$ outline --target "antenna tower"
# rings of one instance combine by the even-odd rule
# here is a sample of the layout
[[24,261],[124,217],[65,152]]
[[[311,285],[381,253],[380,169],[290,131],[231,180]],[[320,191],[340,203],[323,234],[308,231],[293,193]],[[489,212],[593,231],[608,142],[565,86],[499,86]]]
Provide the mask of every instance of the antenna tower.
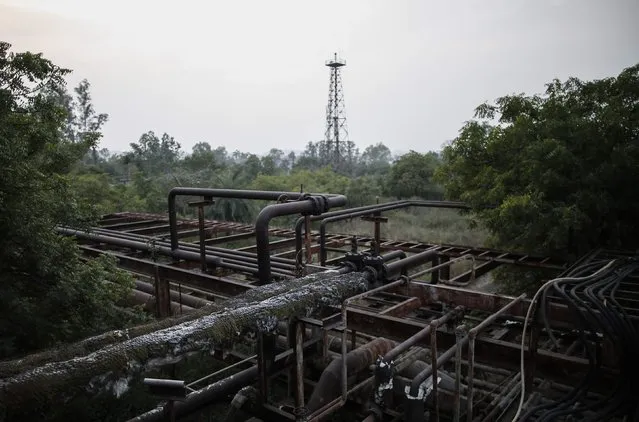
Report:
[[342,80],[340,71],[347,63],[343,60],[338,58],[337,53],[334,53],[334,58],[325,62],[325,65],[330,68],[331,73],[330,78],[328,103],[326,111],[326,130],[325,135],[326,147],[332,157],[333,164],[336,165],[341,161],[342,157],[340,149],[340,142],[348,142],[348,133],[344,108],[344,98],[342,84]]

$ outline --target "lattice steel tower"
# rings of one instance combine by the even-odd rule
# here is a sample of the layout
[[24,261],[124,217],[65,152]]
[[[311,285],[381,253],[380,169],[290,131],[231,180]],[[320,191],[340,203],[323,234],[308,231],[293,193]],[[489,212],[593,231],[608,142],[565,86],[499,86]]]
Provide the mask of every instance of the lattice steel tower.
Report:
[[328,103],[326,111],[326,130],[325,135],[326,147],[331,154],[333,164],[336,165],[341,161],[342,155],[339,144],[348,141],[348,132],[346,122],[342,82],[340,70],[347,63],[338,57],[336,52],[333,59],[325,62],[325,65],[329,67],[331,74],[330,79]]

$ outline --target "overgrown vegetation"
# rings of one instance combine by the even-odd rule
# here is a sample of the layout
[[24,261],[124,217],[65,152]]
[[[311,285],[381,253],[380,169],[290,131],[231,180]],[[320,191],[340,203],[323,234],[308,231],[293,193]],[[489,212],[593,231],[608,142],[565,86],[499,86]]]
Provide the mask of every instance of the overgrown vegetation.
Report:
[[98,214],[71,186],[71,170],[97,143],[99,136],[91,122],[90,113],[85,113],[82,120],[72,121],[53,93],[64,91],[64,77],[68,72],[39,55],[30,53],[10,54],[8,43],[0,43],[0,166],[2,173],[0,180],[0,322],[0,357],[6,357],[82,337],[115,326],[120,326],[137,316],[117,306],[127,298],[132,281],[125,273],[118,271],[111,259],[104,259],[82,263],[74,242],[56,235],[54,228],[56,224],[83,226],[91,223]]
[[[476,215],[492,234],[492,243],[497,247],[562,256],[573,260],[595,247],[636,250],[639,245],[639,225],[635,222],[639,211],[639,200],[636,193],[639,182],[639,64],[622,71],[618,76],[592,81],[571,78],[564,82],[556,80],[548,84],[545,94],[529,96],[523,94],[501,97],[493,104],[482,104],[476,109],[475,120],[468,122],[461,130],[459,135],[443,152],[443,166],[439,168],[438,175],[450,198],[462,200],[473,206]],[[530,274],[519,272],[518,278],[530,278]]]

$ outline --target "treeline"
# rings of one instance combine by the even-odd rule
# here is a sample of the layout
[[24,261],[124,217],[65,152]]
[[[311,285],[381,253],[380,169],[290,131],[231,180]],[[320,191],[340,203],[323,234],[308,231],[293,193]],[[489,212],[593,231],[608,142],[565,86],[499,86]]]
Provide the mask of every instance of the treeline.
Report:
[[[247,189],[342,193],[348,195],[350,207],[373,203],[379,198],[398,199],[416,197],[431,199],[443,199],[443,190],[433,179],[436,170],[442,159],[435,151],[424,154],[412,151],[399,157],[393,157],[389,148],[381,143],[367,147],[361,154],[352,142],[345,143],[341,160],[334,162],[325,141],[309,142],[301,154],[287,153],[275,148],[263,156],[237,151],[230,152],[223,146],[213,146],[207,142],[197,142],[190,152],[184,152],[180,143],[167,133],[159,135],[151,131],[141,135],[138,141],[130,144],[130,151],[114,154],[105,149],[89,152],[74,170],[75,178],[74,187],[80,195],[91,198],[91,202],[98,205],[101,212],[130,211],[166,212],[166,193],[174,186],[217,187]],[[257,210],[253,203],[219,200],[209,212],[209,217],[226,220],[252,221]],[[69,115],[74,113],[73,104],[78,100],[67,102]]]

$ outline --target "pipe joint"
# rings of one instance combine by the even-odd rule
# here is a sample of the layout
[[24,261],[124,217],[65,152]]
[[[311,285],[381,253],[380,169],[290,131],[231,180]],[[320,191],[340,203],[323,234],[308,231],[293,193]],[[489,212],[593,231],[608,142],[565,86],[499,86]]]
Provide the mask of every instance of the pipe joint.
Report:
[[305,200],[309,201],[312,205],[310,210],[302,212],[301,215],[305,216],[310,215],[317,216],[321,215],[329,210],[330,208],[328,197],[324,195],[315,195],[305,194],[300,197],[300,200]]

